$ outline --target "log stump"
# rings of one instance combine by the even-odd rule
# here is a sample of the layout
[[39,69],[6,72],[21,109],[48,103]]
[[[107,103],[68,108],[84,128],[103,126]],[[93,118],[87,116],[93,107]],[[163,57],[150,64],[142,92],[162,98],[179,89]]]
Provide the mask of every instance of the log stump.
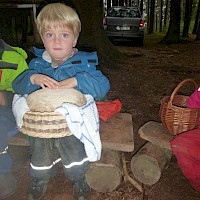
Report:
[[91,164],[86,174],[86,179],[89,186],[96,191],[104,193],[113,191],[114,190],[118,187],[121,181],[122,177],[122,169],[121,152],[106,149],[102,151],[102,155],[100,161]]
[[136,179],[142,183],[148,185],[152,185],[156,183],[160,178],[161,177],[161,173],[168,165],[171,159],[172,155],[172,151],[164,148],[161,148],[149,142],[148,142],[132,157],[131,162],[131,170]]

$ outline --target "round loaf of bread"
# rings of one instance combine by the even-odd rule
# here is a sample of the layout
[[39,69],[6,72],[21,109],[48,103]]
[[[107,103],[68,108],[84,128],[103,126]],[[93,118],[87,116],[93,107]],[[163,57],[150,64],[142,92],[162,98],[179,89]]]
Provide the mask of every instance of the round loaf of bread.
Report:
[[55,109],[59,107],[64,103],[70,103],[79,106],[79,107],[85,105],[87,100],[86,99],[84,95],[82,93],[75,89],[57,89],[53,90],[48,88],[44,88],[36,91],[27,96],[27,103],[31,111],[42,112],[51,112],[55,111]]

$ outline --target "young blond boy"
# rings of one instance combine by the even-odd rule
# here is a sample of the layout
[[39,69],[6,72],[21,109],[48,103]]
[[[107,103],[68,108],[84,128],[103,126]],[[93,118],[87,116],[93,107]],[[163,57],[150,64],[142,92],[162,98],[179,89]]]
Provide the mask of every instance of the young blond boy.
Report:
[[[104,98],[110,87],[108,79],[99,71],[95,69],[98,64],[98,60],[96,52],[90,53],[79,51],[75,48],[81,28],[81,23],[77,14],[72,8],[60,3],[53,3],[45,6],[40,12],[37,18],[37,24],[40,36],[44,45],[45,49],[35,49],[35,53],[37,57],[32,60],[29,64],[29,69],[16,78],[13,83],[13,87],[16,93],[21,94],[29,94],[39,89],[47,87],[52,89],[61,88],[74,88],[85,94],[89,94],[95,99],[100,99]],[[61,158],[64,168],[64,172],[66,176],[74,185],[74,198],[78,200],[84,200],[88,199],[90,193],[90,189],[85,180],[85,172],[89,164],[83,143],[73,135],[55,139],[36,138],[30,137],[31,153],[30,175],[32,176],[32,183],[29,190],[28,199],[31,200],[38,200],[43,199],[46,191],[48,182],[56,173],[56,166],[55,161]]]

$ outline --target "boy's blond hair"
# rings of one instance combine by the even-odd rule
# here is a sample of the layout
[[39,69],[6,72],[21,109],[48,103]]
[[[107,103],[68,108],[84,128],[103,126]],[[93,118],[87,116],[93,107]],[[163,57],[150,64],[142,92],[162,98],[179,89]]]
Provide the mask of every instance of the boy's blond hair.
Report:
[[72,9],[72,8],[61,3],[51,3],[42,8],[42,9],[37,17],[37,21],[36,21],[39,33],[42,38],[43,33],[44,35],[45,30],[53,26],[53,27],[57,28],[58,27],[66,27],[70,28],[73,32],[75,37],[78,37],[81,30],[81,23],[78,15],[75,10]]

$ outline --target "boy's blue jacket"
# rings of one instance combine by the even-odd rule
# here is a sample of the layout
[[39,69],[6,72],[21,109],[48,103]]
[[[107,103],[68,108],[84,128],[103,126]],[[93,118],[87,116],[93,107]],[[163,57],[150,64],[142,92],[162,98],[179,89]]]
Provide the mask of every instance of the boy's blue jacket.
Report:
[[92,52],[92,53],[80,51],[78,52],[72,57],[67,60],[57,68],[53,68],[49,62],[45,61],[42,57],[44,50],[40,49],[34,48],[34,52],[37,57],[32,59],[29,64],[29,69],[25,71],[21,74],[14,80],[12,85],[15,92],[19,94],[29,94],[41,88],[40,85],[32,84],[30,80],[31,75],[36,74],[44,74],[58,81],[58,82],[72,77],[76,77],[78,85],[74,88],[85,94],[89,94],[95,98],[96,100],[104,98],[106,94],[110,88],[109,80],[98,70],[95,69],[98,64],[98,60],[96,52]]

